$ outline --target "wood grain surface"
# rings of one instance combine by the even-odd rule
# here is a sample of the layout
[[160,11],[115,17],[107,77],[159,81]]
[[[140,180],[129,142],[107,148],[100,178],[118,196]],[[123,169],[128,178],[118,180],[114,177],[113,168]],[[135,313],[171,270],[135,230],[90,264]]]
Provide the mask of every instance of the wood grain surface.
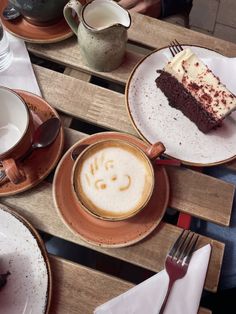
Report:
[[[93,246],[82,240],[78,236],[71,232],[67,226],[63,223],[56,210],[52,195],[52,184],[48,182],[44,182],[35,188],[21,194],[10,197],[2,198],[1,201],[4,204],[17,209],[22,214],[38,229],[50,234],[90,248],[133,264],[150,270],[156,272],[160,271],[163,267],[165,257],[169,249],[179,234],[181,229],[173,225],[162,222],[147,238],[136,244],[125,248],[110,249],[102,248],[97,246]],[[199,243],[199,247],[210,242],[213,248],[211,256],[210,264],[205,284],[205,288],[210,291],[216,291],[219,280],[220,270],[223,258],[224,250],[224,244],[208,238],[202,237]],[[79,132],[68,129],[65,136],[66,142],[72,143],[85,136],[85,134],[80,134]]]
[[[198,45],[212,49],[226,56],[236,57],[236,44],[232,43],[139,14],[132,14],[132,25],[128,32],[129,42],[125,59],[119,68],[111,72],[94,72],[83,63],[76,37],[52,44],[26,44],[31,55],[64,67],[63,73],[34,64],[34,70],[43,98],[61,114],[63,125],[69,127],[65,131],[65,151],[73,144],[88,135],[71,129],[71,125],[76,121],[78,125],[83,123],[103,129],[124,132],[138,136],[129,119],[125,106],[124,87],[135,65],[146,55],[154,50],[167,46],[172,40],[177,39],[180,43]],[[137,244],[123,248],[111,249],[94,246],[82,240],[63,223],[56,210],[52,195],[52,184],[50,180],[45,180],[36,187],[28,191],[14,196],[1,198],[1,202],[15,209],[27,219],[39,230],[98,252],[145,269],[154,272],[160,271],[163,267],[166,254],[181,231],[177,226],[163,222],[146,238]],[[72,262],[64,260],[58,257],[50,256],[53,275],[53,295],[50,313],[84,313],[92,313],[94,308],[130,288],[133,284]],[[184,213],[224,226],[229,226],[235,189],[233,185],[186,167],[167,167],[171,190],[169,202],[170,207]],[[209,291],[216,293],[224,254],[224,244],[213,239],[201,236],[197,247],[210,243],[213,247],[204,288]],[[93,78],[101,79],[108,84],[104,88],[93,83]],[[232,171],[236,171],[236,161],[223,165]],[[199,308],[199,314],[210,314],[209,310]],[[54,178],[52,173],[49,178]],[[110,86],[116,86],[115,90]]]
[[[88,268],[77,264],[51,255],[50,260],[53,278],[53,289],[52,300],[49,314],[62,314],[66,313],[73,314],[92,314],[96,307],[121,294],[133,287],[133,284],[127,282],[119,279]],[[209,314],[212,312],[204,308],[200,308],[198,314]]]

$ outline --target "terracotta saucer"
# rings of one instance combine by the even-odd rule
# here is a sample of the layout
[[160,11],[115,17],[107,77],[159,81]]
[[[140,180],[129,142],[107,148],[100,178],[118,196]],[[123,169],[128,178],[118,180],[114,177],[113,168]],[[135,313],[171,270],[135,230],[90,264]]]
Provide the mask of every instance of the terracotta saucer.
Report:
[[127,140],[145,150],[149,145],[137,138],[123,133],[109,132],[105,132],[92,135],[78,142],[71,147],[62,158],[58,166],[54,176],[53,187],[53,197],[56,208],[60,216],[69,229],[84,240],[94,245],[105,247],[124,247],[135,243],[143,239],[155,229],[160,222],[165,212],[169,199],[169,183],[166,171],[162,166],[155,167],[155,186],[153,194],[148,204],[143,210],[133,217],[122,221],[105,221],[94,217],[83,210],[77,202],[73,193],[71,181],[72,170],[74,162],[71,157],[71,153],[75,148],[80,146],[84,148],[88,145],[101,140],[114,138]]
[[27,42],[36,43],[53,43],[61,41],[71,37],[73,33],[64,18],[64,17],[60,20],[54,24],[47,26],[36,26],[26,21],[24,18],[20,17],[14,20],[8,21],[3,18],[2,14],[5,7],[8,1],[6,0],[2,0],[0,3],[0,16],[1,22],[6,30],[10,33],[22,39]]
[[[48,147],[35,149],[29,157],[25,161],[20,163],[21,167],[23,168],[26,175],[26,180],[16,185],[8,181],[0,185],[0,197],[3,196],[13,195],[22,192],[31,188],[41,182],[52,170],[56,165],[61,155],[64,144],[64,135],[62,127],[55,141]],[[56,110],[51,107],[47,102],[40,97],[34,94],[25,91],[17,90],[15,91],[24,99],[28,106],[31,111],[34,120],[35,128],[50,117],[56,117],[60,118]]]

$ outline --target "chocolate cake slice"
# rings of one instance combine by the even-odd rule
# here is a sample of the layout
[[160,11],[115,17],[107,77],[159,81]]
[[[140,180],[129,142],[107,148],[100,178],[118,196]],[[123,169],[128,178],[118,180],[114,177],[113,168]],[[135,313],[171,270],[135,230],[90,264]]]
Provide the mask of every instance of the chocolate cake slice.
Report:
[[205,133],[222,124],[223,119],[233,111],[236,110],[236,98],[220,81],[204,63],[188,48],[175,55],[171,61],[165,66],[163,70],[158,70],[159,75],[156,80],[156,84],[168,99],[171,106],[182,111],[184,115],[188,117],[191,121],[195,123],[200,130]]

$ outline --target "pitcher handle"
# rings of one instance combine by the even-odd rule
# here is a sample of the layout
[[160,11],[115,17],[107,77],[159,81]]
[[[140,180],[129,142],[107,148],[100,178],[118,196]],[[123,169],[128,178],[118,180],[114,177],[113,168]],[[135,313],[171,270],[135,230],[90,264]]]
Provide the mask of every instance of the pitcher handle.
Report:
[[82,6],[80,2],[76,0],[70,0],[65,6],[63,10],[63,13],[66,20],[68,24],[72,30],[75,34],[77,37],[78,24],[74,18],[76,14],[78,18],[79,21],[80,19],[80,11]]

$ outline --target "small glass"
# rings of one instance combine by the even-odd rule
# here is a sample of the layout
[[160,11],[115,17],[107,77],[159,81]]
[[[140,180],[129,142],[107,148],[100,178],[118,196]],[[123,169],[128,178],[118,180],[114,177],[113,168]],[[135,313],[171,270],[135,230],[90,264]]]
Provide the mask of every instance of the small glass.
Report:
[[12,53],[7,36],[0,22],[0,72],[1,72],[8,68],[12,61],[13,54]]

